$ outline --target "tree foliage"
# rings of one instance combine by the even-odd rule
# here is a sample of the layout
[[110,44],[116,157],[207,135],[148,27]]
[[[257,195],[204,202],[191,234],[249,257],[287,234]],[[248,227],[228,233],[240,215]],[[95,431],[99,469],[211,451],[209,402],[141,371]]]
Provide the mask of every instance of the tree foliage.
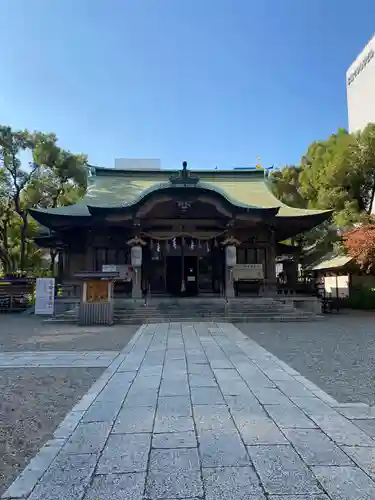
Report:
[[301,168],[293,165],[285,166],[282,170],[277,171],[272,174],[272,190],[276,197],[286,204],[293,207],[300,208],[307,208],[307,200],[303,196],[301,192],[300,179]]
[[[33,237],[40,231],[37,223],[29,217],[28,210],[34,206],[53,207],[72,203],[84,192],[86,179],[86,157],[82,155],[77,155],[58,147],[56,135],[37,132],[30,132],[26,130],[16,131],[8,126],[0,126],[0,261],[4,272],[28,271],[43,264],[44,258],[43,252],[34,245]],[[51,261],[53,266],[55,255],[51,253]],[[25,157],[29,158],[29,162],[22,161]]]
[[271,174],[273,192],[280,200],[289,205],[301,208],[320,209],[333,209],[333,216],[330,223],[325,223],[300,238],[307,247],[315,241],[329,251],[342,240],[339,235],[359,224],[366,224],[374,201],[375,187],[375,124],[369,124],[362,132],[351,134],[341,129],[326,140],[313,142],[308,148],[299,165],[287,166],[280,171]]
[[368,272],[372,271],[375,261],[375,220],[357,227],[353,228],[345,233],[343,237],[344,245],[348,253],[360,266],[360,267]]

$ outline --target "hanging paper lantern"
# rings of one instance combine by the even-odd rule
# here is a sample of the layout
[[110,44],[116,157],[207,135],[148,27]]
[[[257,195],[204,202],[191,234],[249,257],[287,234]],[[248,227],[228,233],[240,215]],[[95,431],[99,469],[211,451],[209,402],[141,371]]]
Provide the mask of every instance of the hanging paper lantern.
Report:
[[178,248],[177,247],[177,241],[175,237],[172,239],[172,244],[174,249]]
[[190,246],[190,247],[192,251],[195,247],[195,244],[193,239],[192,238]]
[[210,250],[210,246],[208,240],[206,243],[206,251],[209,252]]
[[159,254],[160,250],[160,243],[158,240],[156,249]]

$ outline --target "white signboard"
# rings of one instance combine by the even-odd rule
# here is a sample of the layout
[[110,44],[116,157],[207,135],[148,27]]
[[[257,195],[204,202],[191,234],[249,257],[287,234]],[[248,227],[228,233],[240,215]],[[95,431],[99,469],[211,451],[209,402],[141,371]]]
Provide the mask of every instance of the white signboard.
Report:
[[102,272],[118,272],[119,274],[118,280],[119,279],[128,282],[132,281],[133,275],[133,273],[132,266],[127,264],[128,265],[118,265],[108,264],[106,265],[102,265]]
[[37,278],[36,283],[36,291],[35,314],[38,315],[53,315],[54,309],[55,285],[55,278]]
[[112,264],[104,264],[106,265],[102,265],[102,272],[109,272],[107,273],[113,272],[117,272],[117,266]]
[[233,268],[233,278],[235,281],[242,280],[263,280],[264,276],[263,269],[263,264],[236,264]]

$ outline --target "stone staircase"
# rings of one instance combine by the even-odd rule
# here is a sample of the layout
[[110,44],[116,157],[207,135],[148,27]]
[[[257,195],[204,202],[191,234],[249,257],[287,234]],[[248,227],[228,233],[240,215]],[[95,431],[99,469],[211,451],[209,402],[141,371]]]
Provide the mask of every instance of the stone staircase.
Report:
[[[247,322],[265,322],[272,321],[276,322],[307,321],[320,319],[321,315],[300,309],[296,309],[292,304],[287,304],[275,298],[262,297],[229,299],[212,297],[178,298],[165,297],[161,298],[150,298],[146,304],[143,300],[115,299],[115,324],[133,324],[194,321],[201,322],[230,322],[234,323]],[[78,315],[78,307],[57,315],[47,321],[53,322],[75,323]]]
[[318,319],[318,315],[297,309],[290,305],[272,298],[255,298],[237,298],[227,301],[223,298],[179,298],[150,299],[147,304],[136,302],[117,303],[115,307],[115,317],[117,323],[126,324],[138,324],[147,323],[192,321],[205,322],[230,322],[237,323],[241,322],[288,321],[302,321]]

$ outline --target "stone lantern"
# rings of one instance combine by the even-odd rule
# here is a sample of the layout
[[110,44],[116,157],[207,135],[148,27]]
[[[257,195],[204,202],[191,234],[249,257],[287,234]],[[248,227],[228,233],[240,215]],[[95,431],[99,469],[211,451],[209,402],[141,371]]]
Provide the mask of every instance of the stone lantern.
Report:
[[240,241],[233,237],[228,237],[221,243],[225,250],[225,292],[226,298],[231,298],[235,297],[235,294],[233,278],[233,268],[237,263],[237,248],[240,244]]
[[146,242],[140,238],[136,236],[128,241],[127,243],[131,248],[131,263],[133,271],[132,284],[132,299],[138,299],[142,298],[141,279],[142,281],[142,258],[143,248],[146,244]]

